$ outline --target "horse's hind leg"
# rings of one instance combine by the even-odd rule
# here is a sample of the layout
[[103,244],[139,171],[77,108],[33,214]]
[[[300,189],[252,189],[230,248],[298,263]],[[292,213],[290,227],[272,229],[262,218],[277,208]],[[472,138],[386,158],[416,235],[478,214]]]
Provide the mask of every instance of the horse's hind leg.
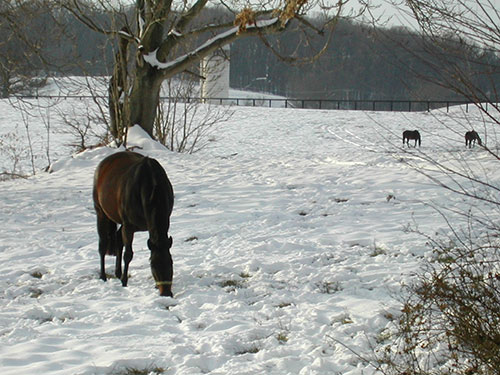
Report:
[[122,227],[121,225],[117,232],[115,232],[114,247],[116,256],[115,271],[115,276],[119,279],[121,279],[122,275],[122,265],[121,267],[122,260],[123,246],[122,231]]
[[112,221],[107,218],[103,213],[97,213],[97,228],[99,239],[99,243],[98,247],[100,256],[100,278],[104,281],[106,281],[105,264],[105,255],[107,254],[110,247],[113,243],[113,237],[115,234],[116,228],[116,224]]
[[124,268],[123,273],[121,279],[123,287],[127,286],[128,280],[128,272],[129,264],[133,258],[133,254],[132,245],[134,233],[131,229],[124,225],[121,226],[123,243],[125,247],[124,260]]

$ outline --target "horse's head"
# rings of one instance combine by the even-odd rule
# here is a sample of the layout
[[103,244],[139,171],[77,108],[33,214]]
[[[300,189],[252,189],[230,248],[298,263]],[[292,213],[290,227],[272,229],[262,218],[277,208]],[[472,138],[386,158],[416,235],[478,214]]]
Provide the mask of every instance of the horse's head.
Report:
[[148,242],[148,246],[151,251],[150,265],[152,273],[161,296],[166,296],[173,297],[172,290],[173,267],[173,263],[170,251],[172,244],[172,237],[165,236],[156,243],[149,239]]

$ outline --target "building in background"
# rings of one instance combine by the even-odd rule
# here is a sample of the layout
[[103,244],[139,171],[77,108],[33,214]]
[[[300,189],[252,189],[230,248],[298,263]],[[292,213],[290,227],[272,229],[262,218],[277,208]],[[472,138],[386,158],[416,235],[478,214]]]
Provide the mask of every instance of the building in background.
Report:
[[201,97],[204,102],[211,103],[220,103],[217,99],[229,97],[230,64],[229,56],[230,48],[228,45],[201,60],[200,67],[200,72],[202,77],[201,82]]

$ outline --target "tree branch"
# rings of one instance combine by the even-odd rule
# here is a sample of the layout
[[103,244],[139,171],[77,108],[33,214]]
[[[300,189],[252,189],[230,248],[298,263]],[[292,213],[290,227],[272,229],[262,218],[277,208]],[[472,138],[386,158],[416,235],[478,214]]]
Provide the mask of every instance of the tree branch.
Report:
[[248,26],[245,31],[240,31],[239,27],[234,27],[210,39],[200,46],[189,53],[181,56],[169,62],[162,62],[160,50],[156,50],[143,56],[144,60],[151,65],[156,68],[163,71],[164,78],[170,77],[176,74],[187,70],[189,66],[223,46],[228,44],[243,36],[256,35],[276,31],[282,29],[281,22],[277,17],[273,19],[262,21],[257,21],[255,25]]

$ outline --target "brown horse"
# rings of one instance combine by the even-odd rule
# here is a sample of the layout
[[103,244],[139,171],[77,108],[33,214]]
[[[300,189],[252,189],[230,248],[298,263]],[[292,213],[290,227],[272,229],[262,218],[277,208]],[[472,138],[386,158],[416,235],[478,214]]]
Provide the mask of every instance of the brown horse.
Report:
[[465,144],[467,148],[467,146],[470,148],[474,145],[476,141],[477,141],[480,146],[482,145],[482,141],[478,134],[475,130],[471,130],[473,131],[467,131],[465,135]]
[[403,133],[403,147],[405,143],[409,146],[409,140],[415,140],[414,148],[417,144],[417,141],[420,148],[421,142],[421,137],[419,132],[417,131],[419,130],[410,131],[412,130],[405,130]]
[[[93,193],[94,206],[97,214],[97,227],[99,238],[100,270],[100,278],[106,282],[105,263],[105,254],[116,255],[116,262],[115,273],[116,277],[121,279],[123,286],[127,286],[128,278],[128,268],[133,256],[132,244],[134,233],[138,231],[149,231],[148,247],[151,251],[150,264],[151,270],[161,296],[173,296],[171,291],[173,272],[173,265],[170,249],[172,245],[172,237],[168,236],[170,217],[173,207],[174,198],[173,189],[165,171],[157,161],[134,152],[125,151],[115,153],[102,160],[95,171]],[[121,267],[123,245],[125,246],[123,275]],[[122,224],[117,232],[117,224]]]

